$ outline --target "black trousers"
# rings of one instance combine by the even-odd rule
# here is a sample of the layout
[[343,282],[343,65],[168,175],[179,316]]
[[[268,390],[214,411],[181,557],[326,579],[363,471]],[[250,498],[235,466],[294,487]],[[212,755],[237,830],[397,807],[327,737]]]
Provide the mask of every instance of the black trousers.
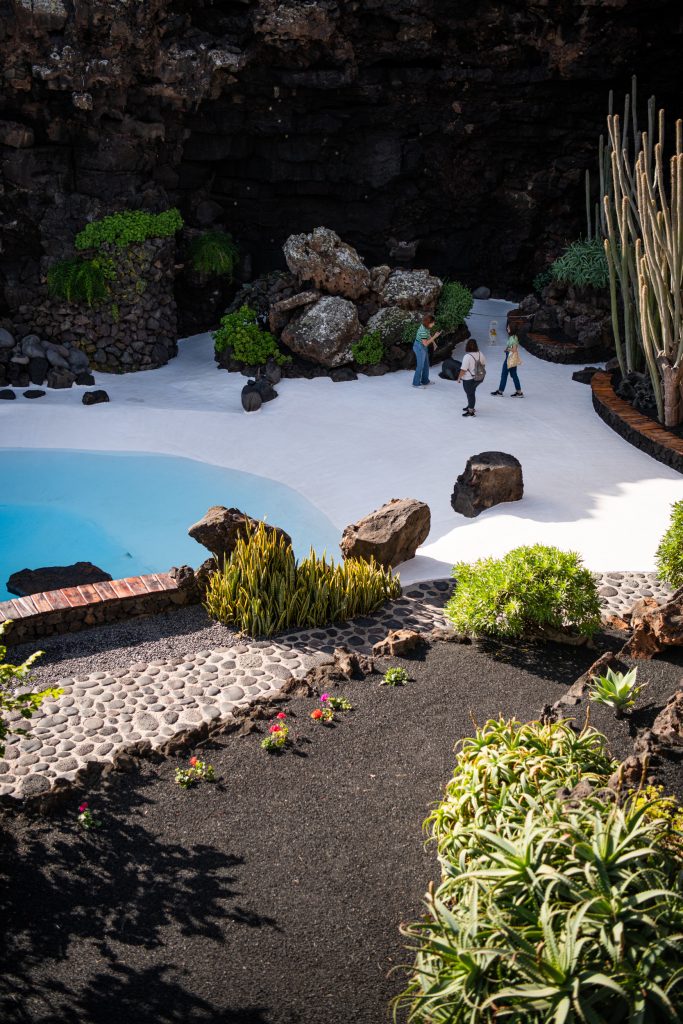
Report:
[[472,379],[464,379],[463,384],[464,390],[467,397],[468,409],[474,410],[475,406],[475,396],[476,390],[479,385],[480,381],[476,381]]

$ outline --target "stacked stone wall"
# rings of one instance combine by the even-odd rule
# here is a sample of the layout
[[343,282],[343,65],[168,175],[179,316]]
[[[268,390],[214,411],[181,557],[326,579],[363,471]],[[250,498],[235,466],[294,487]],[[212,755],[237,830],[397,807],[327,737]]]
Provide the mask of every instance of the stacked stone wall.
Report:
[[22,304],[12,318],[13,333],[20,338],[32,334],[61,344],[70,343],[85,352],[91,369],[107,372],[122,373],[155,368],[166,364],[177,352],[177,311],[173,291],[175,244],[173,239],[152,239],[124,250],[107,245],[99,253],[113,265],[115,277],[110,283],[111,293],[106,299],[89,308],[85,303],[56,301],[46,296],[35,304]]

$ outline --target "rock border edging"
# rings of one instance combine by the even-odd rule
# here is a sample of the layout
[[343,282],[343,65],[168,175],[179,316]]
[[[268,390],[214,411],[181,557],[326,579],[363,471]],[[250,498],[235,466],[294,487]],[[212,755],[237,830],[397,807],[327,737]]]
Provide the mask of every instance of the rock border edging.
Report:
[[618,397],[613,390],[609,373],[599,370],[591,379],[592,400],[595,411],[607,425],[633,446],[683,475],[683,440],[661,427],[649,418],[633,409],[627,401]]

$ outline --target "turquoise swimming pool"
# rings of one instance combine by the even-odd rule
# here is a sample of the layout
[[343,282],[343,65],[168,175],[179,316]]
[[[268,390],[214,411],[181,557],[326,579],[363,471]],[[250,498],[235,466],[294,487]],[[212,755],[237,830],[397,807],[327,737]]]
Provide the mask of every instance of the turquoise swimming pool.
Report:
[[337,554],[340,534],[330,520],[297,491],[269,479],[184,458],[151,454],[20,449],[0,450],[0,478],[4,482],[0,499],[0,601],[11,597],[5,586],[10,573],[23,569],[90,561],[116,578],[167,570],[175,564],[199,565],[209,553],[187,535],[187,529],[214,504],[237,507],[248,514],[284,528],[292,536],[295,552],[300,558],[313,546],[318,553]]

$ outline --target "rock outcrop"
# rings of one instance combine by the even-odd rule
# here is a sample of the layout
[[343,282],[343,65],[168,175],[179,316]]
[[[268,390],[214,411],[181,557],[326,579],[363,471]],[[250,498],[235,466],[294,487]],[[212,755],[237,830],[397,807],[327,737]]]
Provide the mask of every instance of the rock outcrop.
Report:
[[[244,537],[260,525],[260,521],[253,519],[238,509],[219,506],[212,506],[200,520],[188,529],[189,536],[208,549],[220,565],[230,556],[238,540]],[[291,544],[291,538],[284,530],[264,523],[267,532],[274,532],[283,537],[287,544]]]
[[0,314],[32,302],[48,263],[66,253],[68,242],[87,219],[127,206],[160,209],[178,203],[190,225],[200,228],[223,221],[259,271],[277,263],[282,243],[294,226],[331,225],[371,262],[418,263],[438,272],[518,289],[564,241],[584,231],[582,191],[584,168],[595,165],[597,139],[604,126],[608,89],[621,90],[636,70],[643,97],[656,90],[658,103],[674,116],[680,115],[681,29],[679,0],[580,0],[575,4],[542,0],[490,0],[485,7],[410,0],[369,0],[361,5],[328,0],[215,4],[121,3],[93,0],[86,5],[57,0],[12,0],[3,4],[0,25],[0,158],[4,164],[1,195]]
[[414,557],[417,549],[428,538],[431,522],[430,508],[426,503],[413,499],[393,499],[357,522],[346,527],[340,545],[343,558],[371,559],[388,568],[393,567]]
[[468,459],[464,472],[457,477],[451,500],[451,505],[455,511],[469,518],[473,518],[485,510],[499,503],[521,500],[523,496],[523,481],[521,464],[514,456],[501,452],[484,452]]

